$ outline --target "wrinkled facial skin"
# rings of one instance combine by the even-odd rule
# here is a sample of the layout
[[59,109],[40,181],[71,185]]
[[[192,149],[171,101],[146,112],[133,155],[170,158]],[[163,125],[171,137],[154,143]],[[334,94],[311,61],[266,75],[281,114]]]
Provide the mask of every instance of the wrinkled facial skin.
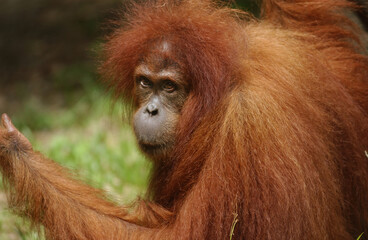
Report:
[[170,43],[163,41],[154,45],[152,49],[144,56],[136,68],[134,73],[135,89],[135,94],[138,106],[133,118],[134,131],[139,145],[143,152],[153,159],[158,160],[169,156],[172,149],[175,143],[176,131],[176,127],[179,120],[181,110],[188,95],[188,88],[184,80],[184,75],[182,70],[178,64],[170,58],[172,49]]

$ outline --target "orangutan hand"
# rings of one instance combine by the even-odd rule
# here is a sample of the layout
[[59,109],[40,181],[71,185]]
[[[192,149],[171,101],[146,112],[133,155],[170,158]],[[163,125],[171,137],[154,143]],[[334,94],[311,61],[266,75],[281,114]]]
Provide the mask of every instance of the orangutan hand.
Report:
[[31,150],[32,150],[32,146],[28,139],[15,128],[7,114],[2,114],[2,120],[0,126],[0,157],[4,157],[9,156],[9,154]]

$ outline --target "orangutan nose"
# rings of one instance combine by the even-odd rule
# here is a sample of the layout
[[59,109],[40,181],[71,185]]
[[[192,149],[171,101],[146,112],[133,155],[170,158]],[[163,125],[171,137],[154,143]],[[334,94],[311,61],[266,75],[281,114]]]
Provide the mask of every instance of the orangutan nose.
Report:
[[156,104],[155,103],[151,103],[147,105],[146,110],[146,111],[150,116],[154,116],[158,114],[158,108]]

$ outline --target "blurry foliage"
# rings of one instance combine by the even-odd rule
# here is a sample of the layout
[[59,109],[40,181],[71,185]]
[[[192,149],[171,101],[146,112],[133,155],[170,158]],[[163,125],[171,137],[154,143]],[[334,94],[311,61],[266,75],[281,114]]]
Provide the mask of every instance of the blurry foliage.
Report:
[[13,80],[22,81],[29,80],[36,73],[40,75],[49,73],[60,64],[69,63],[86,58],[92,42],[103,35],[101,25],[111,13],[113,9],[121,5],[120,1],[114,0],[91,0],[87,1],[79,0],[31,0],[27,1],[13,0],[1,0],[0,5],[0,81]]
[[[20,112],[17,113],[17,117],[14,121],[19,128],[28,127],[34,130],[47,130],[53,127],[68,127],[75,124],[82,125],[87,114],[90,114],[90,104],[99,97],[101,97],[101,91],[102,87],[97,83],[97,77],[90,65],[83,63],[68,65],[53,74],[49,79],[49,87],[58,91],[54,96],[50,97],[47,92],[45,96],[34,96],[25,101]],[[69,108],[68,111],[64,112],[62,118],[57,112],[52,113],[54,109],[64,108],[62,107]],[[52,103],[46,100],[51,99],[54,104],[59,106],[55,108],[47,105]]]

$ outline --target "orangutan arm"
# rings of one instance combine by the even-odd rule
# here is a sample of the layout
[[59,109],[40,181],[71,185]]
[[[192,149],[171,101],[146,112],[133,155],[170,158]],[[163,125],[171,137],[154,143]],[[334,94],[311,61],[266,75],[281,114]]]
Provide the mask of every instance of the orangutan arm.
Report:
[[86,185],[74,179],[67,170],[37,152],[34,152],[30,143],[13,125],[8,117],[4,114],[2,117],[2,126],[0,126],[0,168],[3,175],[4,182],[6,183],[10,207],[21,215],[28,217],[31,221],[37,225],[43,225],[46,230],[46,236],[52,236],[52,239],[102,239],[109,236],[108,239],[115,239],[115,236],[121,239],[124,235],[124,229],[128,226],[122,219],[126,214],[125,208],[116,207],[105,199],[102,192]]

